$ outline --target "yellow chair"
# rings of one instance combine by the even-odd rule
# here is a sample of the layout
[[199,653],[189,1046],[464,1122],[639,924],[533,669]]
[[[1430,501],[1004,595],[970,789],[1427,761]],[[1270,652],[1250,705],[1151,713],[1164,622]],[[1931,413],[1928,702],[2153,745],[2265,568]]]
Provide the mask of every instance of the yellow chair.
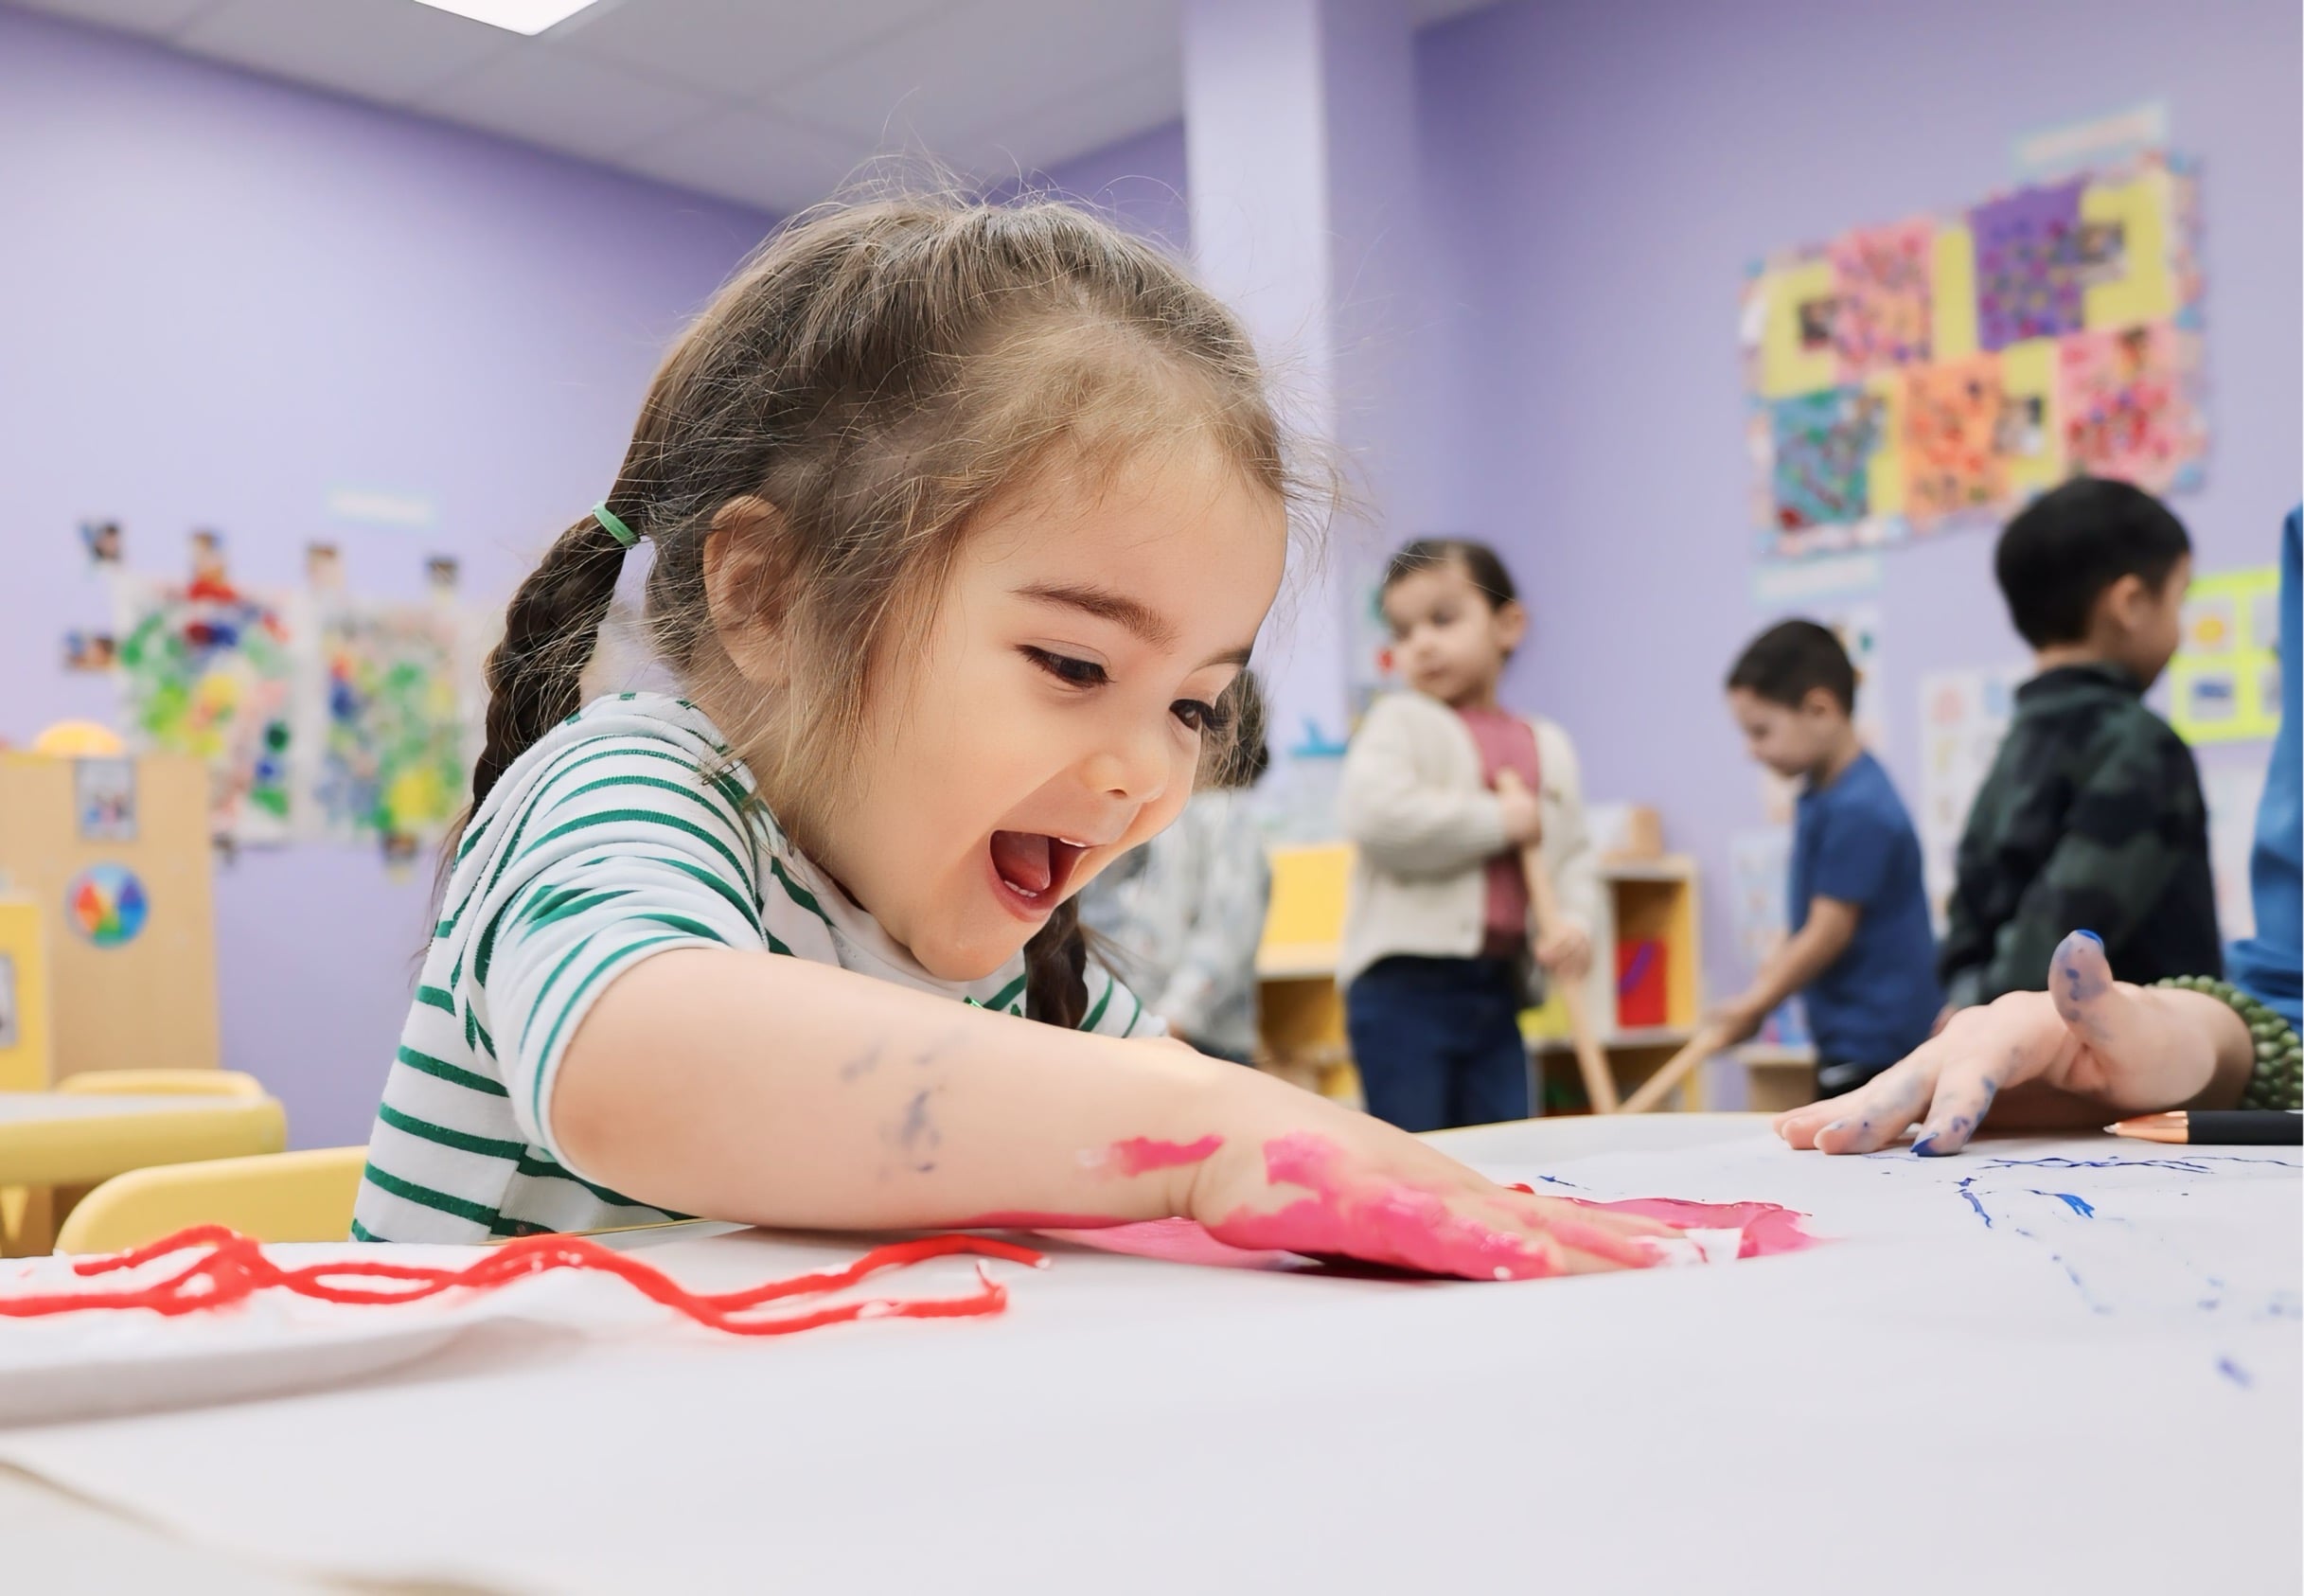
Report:
[[66,720],[52,724],[36,736],[30,747],[31,753],[53,757],[115,757],[125,754],[125,743],[119,734],[100,723],[83,720]]
[[[44,1163],[86,1164],[95,1149],[107,1150],[97,1162],[118,1170],[147,1160],[173,1165],[211,1150],[234,1158],[278,1152],[286,1144],[286,1119],[280,1105],[269,1099],[256,1077],[240,1072],[208,1069],[84,1071],[63,1078],[51,1090],[59,1096],[169,1096],[228,1099],[232,1107],[186,1123],[65,1122],[44,1128]],[[47,1180],[0,1190],[0,1256],[19,1256],[49,1250],[50,1239],[91,1188],[80,1180],[52,1174]]]
[[96,1186],[75,1208],[60,1231],[56,1250],[64,1253],[111,1252],[131,1249],[196,1224],[218,1223],[265,1242],[342,1241],[347,1236],[366,1154],[365,1146],[346,1146],[147,1167],[117,1176]]
[[252,1075],[238,1071],[196,1069],[131,1069],[83,1072],[63,1077],[54,1088],[57,1092],[86,1095],[194,1095],[259,1098],[265,1095],[261,1084]]

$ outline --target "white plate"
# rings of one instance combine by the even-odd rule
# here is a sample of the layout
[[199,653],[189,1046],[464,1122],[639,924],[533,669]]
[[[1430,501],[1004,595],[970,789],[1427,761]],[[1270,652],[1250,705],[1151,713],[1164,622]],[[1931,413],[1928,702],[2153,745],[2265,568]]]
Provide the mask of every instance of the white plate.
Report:
[[[0,1318],[0,1427],[38,1424],[227,1402],[305,1390],[415,1361],[484,1321],[507,1317],[506,1296],[516,1294],[526,1307],[549,1279],[525,1281],[478,1298],[460,1293],[404,1304],[375,1306],[320,1303],[273,1289],[228,1307],[170,1318],[146,1309],[87,1311],[33,1319]],[[180,1254],[135,1272],[84,1277],[72,1273],[70,1258],[15,1259],[0,1265],[0,1293],[118,1289],[181,1269],[188,1255]],[[487,1249],[394,1248],[394,1261],[455,1267],[485,1254]],[[269,1249],[282,1264],[299,1265],[329,1257],[376,1256],[343,1244]]]

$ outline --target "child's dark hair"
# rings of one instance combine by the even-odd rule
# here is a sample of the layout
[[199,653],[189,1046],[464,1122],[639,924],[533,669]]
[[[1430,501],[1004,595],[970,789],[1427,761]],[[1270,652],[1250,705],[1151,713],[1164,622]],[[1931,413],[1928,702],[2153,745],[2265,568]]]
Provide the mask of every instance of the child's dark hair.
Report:
[[1856,671],[1838,637],[1829,629],[1810,620],[1795,619],[1780,623],[1759,635],[1742,652],[1727,677],[1727,688],[1746,690],[1763,700],[1789,708],[1799,708],[1811,691],[1825,690],[1847,715],[1853,716],[1857,684]]
[[1487,598],[1494,610],[1517,600],[1516,586],[1498,555],[1489,544],[1474,540],[1455,538],[1419,538],[1406,544],[1392,556],[1384,572],[1379,591],[1387,591],[1409,575],[1453,562],[1461,563],[1475,587]]
[[1228,735],[1204,746],[1196,786],[1212,789],[1249,789],[1254,787],[1268,770],[1270,755],[1267,734],[1267,709],[1261,684],[1252,671],[1244,669],[1224,694],[1216,706]]
[[2033,647],[2084,641],[2098,596],[2124,576],[2135,575],[2156,594],[2192,546],[2183,523],[2155,497],[2125,482],[2081,476],[2044,493],[2011,520],[1997,542],[1994,569],[2016,630]]
[[[646,588],[654,649],[713,709],[782,826],[806,850],[843,796],[838,785],[866,730],[869,703],[918,656],[950,565],[974,518],[998,497],[1059,470],[1096,484],[1150,447],[1205,449],[1256,488],[1293,501],[1300,487],[1251,344],[1236,319],[1161,250],[1077,208],[1047,202],[996,206],[941,199],[901,199],[819,209],[779,229],[681,336],[656,373],[605,508],[655,551]],[[504,639],[489,660],[487,744],[473,770],[474,807],[521,754],[578,706],[579,680],[622,571],[625,544],[589,512],[563,532],[510,602]],[[1084,944],[1069,899],[1026,946],[1031,1017],[1072,1026],[1085,1011]],[[789,677],[772,695],[743,682],[722,642],[723,628],[772,636]],[[705,544],[725,538],[708,593]]]

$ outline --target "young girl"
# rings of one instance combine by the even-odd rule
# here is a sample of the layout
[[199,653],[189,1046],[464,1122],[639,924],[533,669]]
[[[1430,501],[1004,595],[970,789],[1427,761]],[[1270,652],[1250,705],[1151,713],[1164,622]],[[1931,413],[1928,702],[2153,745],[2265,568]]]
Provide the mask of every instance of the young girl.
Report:
[[[1586,975],[1599,881],[1586,837],[1575,751],[1556,724],[1502,710],[1496,697],[1506,661],[1524,637],[1528,620],[1510,576],[1492,548],[1464,540],[1416,540],[1395,554],[1384,576],[1380,600],[1393,637],[1393,665],[1413,691],[1379,698],[1364,719],[1346,756],[1339,802],[1344,831],[1358,846],[1340,964],[1351,1048],[1372,1112],[1409,1131],[1522,1118],[1530,1112],[1527,1058],[1516,1018],[1527,1000],[1529,958],[1564,982]],[[1531,948],[1529,894],[1519,850],[1536,842],[1560,903],[1560,919]]]
[[[1085,959],[1071,897],[1089,878],[1175,818],[1224,691],[1244,665],[1283,574],[1290,475],[1252,354],[1238,324],[1153,249],[1070,208],[900,202],[817,213],[775,237],[672,347],[608,497],[563,533],[510,603],[468,822],[373,1139],[354,1233],[381,1240],[462,1242],[696,1215],[778,1226],[861,1230],[1190,1217],[1244,1245],[1347,1255],[1486,1279],[1649,1263],[1655,1228],[1501,1189],[1429,1147],[1287,1086],[1165,1042],[1135,997]],[[687,696],[624,694],[578,707],[576,684],[629,548],[647,541],[652,641]]]

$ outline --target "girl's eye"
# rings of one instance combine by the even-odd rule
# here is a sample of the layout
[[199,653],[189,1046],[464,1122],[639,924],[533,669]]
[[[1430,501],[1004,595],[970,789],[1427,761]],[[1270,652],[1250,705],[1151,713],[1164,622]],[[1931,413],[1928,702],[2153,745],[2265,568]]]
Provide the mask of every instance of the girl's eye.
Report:
[[1080,687],[1102,685],[1109,682],[1108,672],[1098,663],[1027,646],[1020,651],[1042,670],[1070,685]]
[[1186,700],[1178,701],[1171,706],[1171,711],[1180,722],[1189,728],[1203,734],[1219,732],[1230,724],[1229,711],[1205,701]]

